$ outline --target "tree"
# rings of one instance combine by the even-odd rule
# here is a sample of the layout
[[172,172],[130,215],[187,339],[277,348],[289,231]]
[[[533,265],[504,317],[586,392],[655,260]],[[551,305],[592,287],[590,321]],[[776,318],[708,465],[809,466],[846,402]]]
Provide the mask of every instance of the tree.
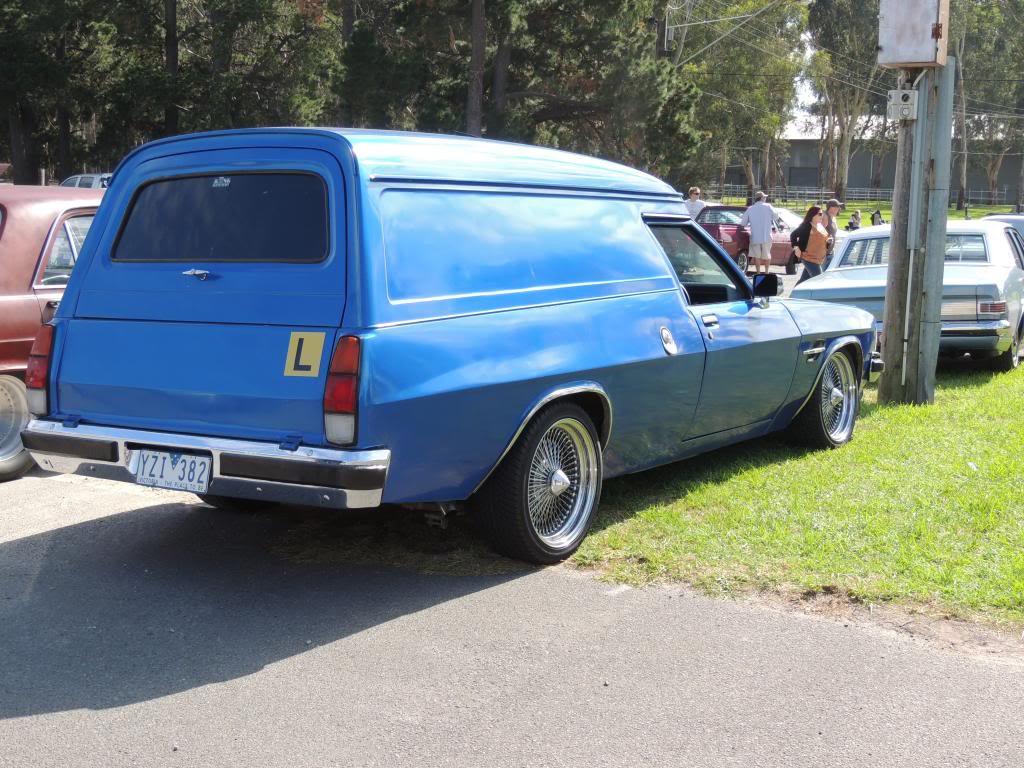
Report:
[[881,73],[877,65],[878,23],[879,0],[812,0],[809,15],[810,40],[820,56],[820,68],[810,80],[829,111],[829,141],[834,130],[836,155],[835,176],[833,188],[835,195],[841,199],[845,197],[849,176],[849,164],[854,141],[860,122],[867,112],[871,98],[871,91],[878,81]]

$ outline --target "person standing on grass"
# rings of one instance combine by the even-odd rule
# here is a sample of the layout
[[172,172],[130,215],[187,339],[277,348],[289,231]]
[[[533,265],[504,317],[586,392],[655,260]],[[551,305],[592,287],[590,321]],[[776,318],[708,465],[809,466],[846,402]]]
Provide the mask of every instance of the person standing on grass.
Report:
[[755,202],[744,212],[740,223],[740,227],[749,227],[750,238],[748,255],[753,262],[753,270],[756,275],[762,266],[765,274],[769,274],[771,261],[772,232],[776,218],[776,214],[772,206],[766,202],[766,194],[759,190],[754,197]]
[[701,191],[699,187],[693,186],[688,190],[688,198],[684,204],[691,217],[695,219],[700,212],[706,207],[706,203],[700,199]]
[[825,263],[829,263],[831,260],[836,240],[836,236],[839,229],[837,216],[843,205],[838,199],[833,198],[827,201],[823,215],[823,219],[822,223],[828,233],[829,238],[827,248]]
[[808,210],[803,221],[791,234],[791,243],[794,247],[794,251],[798,259],[802,260],[804,267],[801,276],[797,281],[797,285],[810,278],[821,274],[823,264],[826,258],[828,245],[829,234],[823,223],[823,210],[818,206],[811,206]]

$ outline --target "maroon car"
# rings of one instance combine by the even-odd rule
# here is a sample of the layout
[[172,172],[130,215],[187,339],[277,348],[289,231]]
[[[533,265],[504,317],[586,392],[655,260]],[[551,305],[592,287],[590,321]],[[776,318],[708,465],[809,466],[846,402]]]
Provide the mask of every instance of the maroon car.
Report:
[[[742,270],[746,271],[748,267],[749,232],[739,225],[746,206],[708,205],[697,215],[696,220],[712,237],[717,240]],[[777,216],[772,233],[771,265],[785,267],[787,274],[795,274],[797,265],[790,240],[790,230],[784,221]]]
[[24,378],[30,351],[39,327],[53,316],[103,193],[99,190],[0,185],[0,481],[15,479],[31,466],[31,458],[21,445],[20,433],[29,420]]

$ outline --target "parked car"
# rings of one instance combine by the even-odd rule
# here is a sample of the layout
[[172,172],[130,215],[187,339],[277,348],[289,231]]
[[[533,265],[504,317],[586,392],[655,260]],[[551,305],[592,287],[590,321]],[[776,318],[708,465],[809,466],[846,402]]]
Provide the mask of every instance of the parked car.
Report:
[[60,183],[60,187],[70,187],[94,189],[106,189],[109,185],[112,173],[102,173],[100,174],[83,174],[71,176]]
[[[970,353],[972,357],[993,358],[996,368],[1008,370],[1018,365],[1022,326],[1021,300],[1024,289],[1024,239],[1014,227],[999,221],[984,219],[975,221],[950,221],[947,226],[941,319],[940,352],[947,355]],[[890,234],[890,224],[859,229],[850,234],[842,248],[822,275],[806,281],[793,289],[791,296],[858,306],[873,313],[879,331],[883,320]]]
[[[749,232],[745,228],[739,226],[746,206],[732,206],[711,204],[705,207],[696,218],[697,222],[721,245],[743,271],[748,269]],[[795,274],[797,270],[797,263],[790,240],[791,231],[802,222],[802,218],[788,209],[775,207],[776,215],[775,226],[772,233],[771,265],[784,267],[787,274]]]
[[778,275],[761,276],[753,286],[714,241],[686,215],[681,194],[651,176],[611,163],[542,148],[464,138],[358,130],[268,129],[209,133],[159,140],[135,150],[120,165],[56,317],[37,337],[29,370],[32,421],[22,437],[44,468],[195,492],[214,507],[234,507],[241,499],[359,509],[392,502],[445,514],[466,501],[495,549],[534,562],[555,562],[577,549],[593,518],[605,478],[638,471],[781,429],[815,446],[840,446],[852,437],[862,382],[873,370],[874,329],[871,314],[854,308],[777,299]]
[[[740,223],[746,206],[711,205],[705,206],[695,219],[721,246],[745,273],[748,266],[749,232]],[[787,273],[792,275],[796,270],[796,264],[789,238],[789,230],[785,223],[777,219],[775,227],[772,232],[771,265],[786,267]]]
[[31,458],[21,445],[20,432],[28,422],[28,410],[24,380],[30,349],[42,323],[52,318],[103,191],[67,190],[52,187],[2,186],[0,190],[0,482],[21,476],[31,465]]
[[1010,224],[1024,237],[1024,214],[987,214],[982,220],[992,220]]

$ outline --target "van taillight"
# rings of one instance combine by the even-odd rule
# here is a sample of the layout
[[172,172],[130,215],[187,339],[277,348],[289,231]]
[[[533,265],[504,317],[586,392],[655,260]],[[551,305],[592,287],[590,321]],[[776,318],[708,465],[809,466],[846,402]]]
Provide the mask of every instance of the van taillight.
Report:
[[324,398],[325,432],[328,441],[337,444],[350,444],[354,442],[358,399],[358,380],[360,356],[360,339],[354,336],[345,336],[340,339],[333,354],[327,379]]
[[47,393],[48,377],[53,337],[53,325],[43,325],[38,331],[29,355],[25,377],[29,408],[30,412],[35,415],[45,415],[47,411]]

